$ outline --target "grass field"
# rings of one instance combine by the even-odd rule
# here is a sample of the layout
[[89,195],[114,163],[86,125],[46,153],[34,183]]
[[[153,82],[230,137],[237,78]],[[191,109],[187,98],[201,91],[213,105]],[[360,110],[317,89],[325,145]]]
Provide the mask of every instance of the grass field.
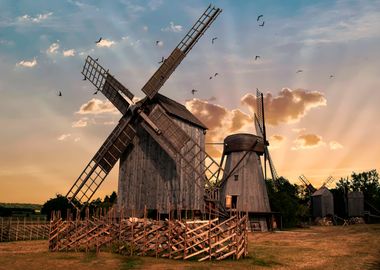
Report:
[[229,269],[237,270],[242,269],[380,269],[380,224],[375,225],[356,225],[345,227],[313,227],[309,229],[301,229],[271,233],[249,233],[249,257],[238,261],[229,260],[217,262],[178,261],[145,257],[127,257],[106,252],[96,253],[51,253],[47,251],[47,241],[33,241],[0,243],[0,269],[31,270],[54,269],[90,270],[127,269]]

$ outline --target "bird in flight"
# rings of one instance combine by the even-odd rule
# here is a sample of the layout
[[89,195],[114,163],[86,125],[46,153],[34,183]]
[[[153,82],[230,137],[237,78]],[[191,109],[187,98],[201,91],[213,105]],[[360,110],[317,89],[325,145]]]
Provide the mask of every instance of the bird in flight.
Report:
[[215,77],[220,74],[216,73],[215,72],[214,77]]
[[212,44],[214,44],[214,41],[219,38],[215,37],[213,38],[212,39]]
[[256,55],[255,57],[255,61],[259,59],[260,58],[262,58],[260,56]]
[[194,89],[192,89],[191,92],[193,96],[197,91],[198,93],[198,90]]
[[93,95],[97,95],[97,94],[99,90],[96,90],[93,94]]
[[102,38],[101,36],[98,41],[94,42],[97,44],[101,42]]
[[160,62],[157,62],[160,64],[164,62],[165,58],[163,56]]
[[335,75],[330,75],[329,77],[330,79],[335,77],[333,76]]
[[300,73],[304,71],[300,69],[301,70],[297,70],[296,73]]
[[160,42],[162,41],[157,40],[156,42],[156,46],[160,45]]
[[262,19],[263,15],[259,15],[257,18],[257,21],[261,20],[260,19],[261,17]]
[[211,76],[209,77],[210,81],[213,77]]
[[95,61],[98,61],[99,59],[100,58],[96,58]]
[[59,90],[58,96],[62,96],[61,90],[60,92]]
[[265,21],[264,21],[260,24],[258,25],[262,27],[263,27],[265,23]]

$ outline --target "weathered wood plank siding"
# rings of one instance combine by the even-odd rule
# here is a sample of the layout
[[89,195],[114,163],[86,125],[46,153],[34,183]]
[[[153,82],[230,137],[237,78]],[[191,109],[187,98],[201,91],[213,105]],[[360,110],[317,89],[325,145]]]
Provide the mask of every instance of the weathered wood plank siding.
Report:
[[[143,211],[145,204],[148,209],[157,209],[163,213],[168,212],[168,206],[178,209],[197,210],[203,210],[204,180],[200,179],[196,184],[195,179],[195,174],[186,175],[181,167],[185,165],[179,156],[174,159],[156,142],[148,132],[141,127],[137,127],[137,136],[134,138],[133,145],[127,149],[120,159],[118,194],[118,203],[124,207],[138,211]],[[204,149],[204,129],[172,117],[173,120]],[[186,146],[182,151],[182,155],[191,155]],[[194,166],[196,165],[196,161],[194,161]]]
[[[228,154],[226,158],[225,173],[228,174],[236,165],[241,159],[245,155],[245,156],[241,163],[235,170],[227,181],[222,190],[222,198],[224,198],[224,204],[226,195],[237,196],[237,203],[236,208],[238,211],[259,212],[270,212],[270,206],[260,160],[259,155],[253,151],[246,154],[245,150],[244,152],[233,152]],[[235,174],[237,178],[235,181]]]

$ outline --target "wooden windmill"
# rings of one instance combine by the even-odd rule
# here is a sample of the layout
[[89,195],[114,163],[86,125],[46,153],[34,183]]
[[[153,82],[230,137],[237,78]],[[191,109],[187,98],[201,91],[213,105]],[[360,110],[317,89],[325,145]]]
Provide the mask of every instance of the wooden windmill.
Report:
[[[250,222],[255,225],[250,227],[253,230],[260,230],[265,231],[271,227],[270,218],[272,214],[271,210],[265,181],[266,177],[266,173],[264,174],[266,161],[269,161],[270,168],[275,186],[277,186],[277,174],[268,150],[269,143],[266,138],[264,111],[264,107],[262,95],[258,90],[257,95],[257,116],[255,113],[255,119],[256,135],[244,133],[231,135],[225,138],[223,153],[221,164],[225,161],[224,171],[225,175],[221,184],[221,197],[225,197],[225,202],[224,206],[228,209],[247,212],[250,214]],[[261,165],[261,157],[264,154],[264,166]]]
[[[208,201],[214,200],[215,187],[218,183],[217,177],[222,172],[219,166],[204,150],[204,141],[195,139],[174,120],[172,116],[173,110],[167,108],[174,104],[166,98],[158,94],[159,90],[204,33],[221,12],[221,9],[209,6],[177,46],[143,87],[142,91],[147,95],[142,101],[137,103],[133,102],[133,94],[96,61],[92,57],[88,56],[85,62],[82,72],[86,79],[92,83],[98,91],[102,92],[123,115],[118,124],[85,168],[68,192],[66,196],[74,206],[83,208],[91,199],[115,164],[122,157],[121,165],[128,161],[129,154],[133,154],[133,149],[139,147],[135,143],[139,142],[141,134],[150,136],[175,162],[176,173],[181,175],[181,181],[187,182],[185,189],[173,190],[172,197],[178,197],[180,192],[196,192],[196,198],[203,201],[204,197]],[[173,109],[181,116],[181,106]],[[160,199],[149,202],[154,206]],[[141,188],[152,188],[149,185]],[[197,208],[202,202],[197,202]],[[161,196],[167,196],[166,192]],[[142,199],[136,196],[136,200]],[[140,168],[142,172],[145,168]]]
[[312,207],[312,211],[313,217],[324,217],[327,215],[334,215],[334,201],[332,193],[328,190],[327,186],[336,180],[330,175],[323,183],[319,189],[315,189],[308,179],[302,174],[299,178],[301,182],[305,185],[308,190],[311,197]]

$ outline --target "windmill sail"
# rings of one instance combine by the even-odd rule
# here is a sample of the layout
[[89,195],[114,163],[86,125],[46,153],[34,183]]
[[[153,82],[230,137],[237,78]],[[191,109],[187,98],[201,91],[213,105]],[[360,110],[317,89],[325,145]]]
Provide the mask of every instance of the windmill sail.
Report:
[[75,207],[79,207],[76,204],[78,203],[82,205],[88,203],[122,154],[133,139],[135,135],[135,131],[126,119],[122,118],[120,122],[112,132],[92,159],[79,176],[69,191],[66,196]]

